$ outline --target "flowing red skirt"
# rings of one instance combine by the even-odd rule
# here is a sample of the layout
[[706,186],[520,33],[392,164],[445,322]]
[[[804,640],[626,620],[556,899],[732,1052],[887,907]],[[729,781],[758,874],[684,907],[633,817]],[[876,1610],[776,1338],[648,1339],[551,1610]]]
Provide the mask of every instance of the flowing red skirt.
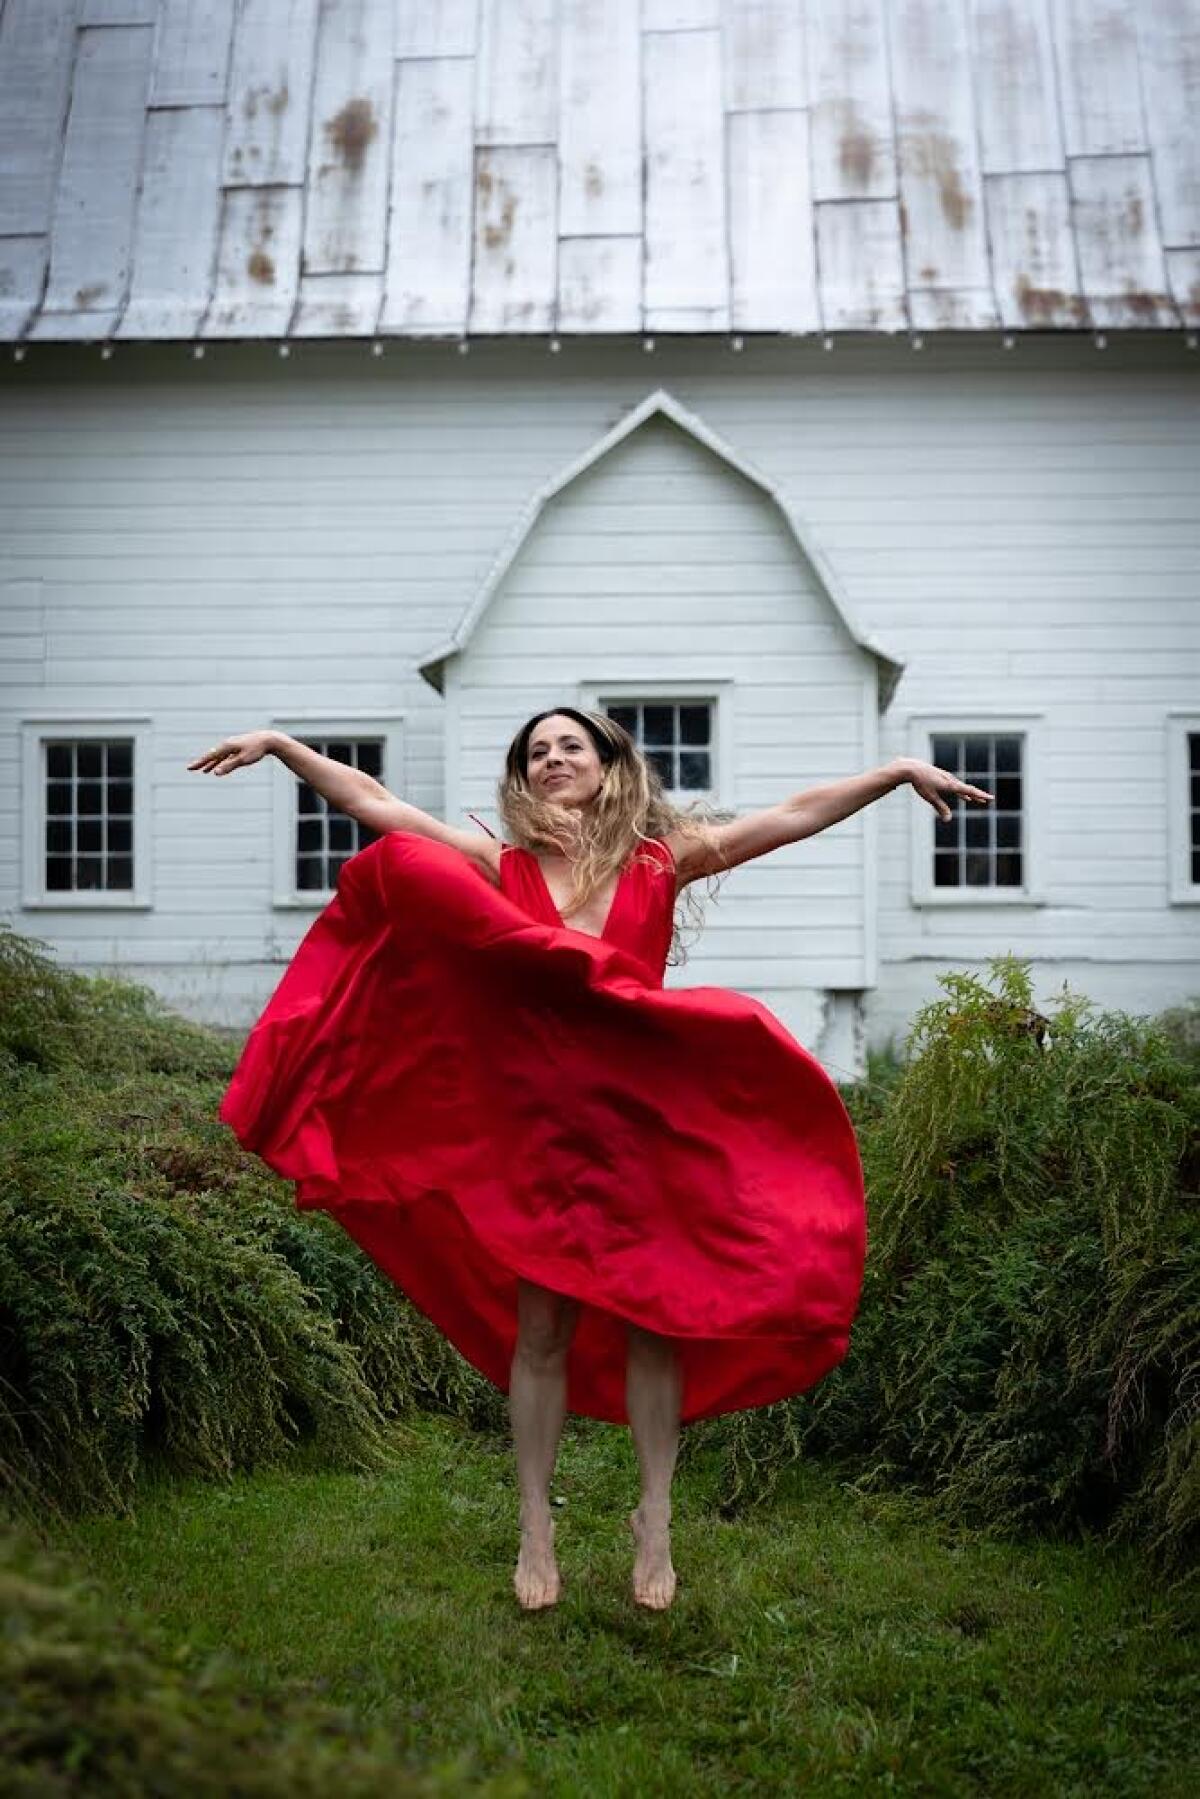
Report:
[[335,896],[308,932],[250,1036],[219,1113],[246,1147],[295,1184],[297,1206],[327,1210],[478,1370],[505,1392],[516,1338],[518,1276],[584,1302],[568,1360],[568,1409],[623,1423],[626,1324],[679,1339],[685,1421],[777,1400],[808,1388],[844,1358],[861,1285],[866,1240],[862,1170],[852,1125],[832,1079],[763,1006],[739,993],[709,988],[664,991],[635,957],[610,943],[532,920],[455,850],[406,833],[390,833],[344,865]]

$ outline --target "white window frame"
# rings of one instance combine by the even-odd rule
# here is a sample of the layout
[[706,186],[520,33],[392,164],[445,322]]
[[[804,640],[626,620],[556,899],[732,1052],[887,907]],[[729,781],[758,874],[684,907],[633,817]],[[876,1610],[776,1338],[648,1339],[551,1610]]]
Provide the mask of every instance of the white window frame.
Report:
[[1188,825],[1190,802],[1187,736],[1191,731],[1200,734],[1200,712],[1170,709],[1165,720],[1167,830],[1169,903],[1177,905],[1200,904],[1200,884],[1191,880],[1191,846]]
[[[1023,831],[1023,882],[1021,887],[936,887],[933,882],[934,829],[938,815],[933,807],[915,795],[910,817],[910,900],[915,907],[1032,906],[1046,904],[1043,882],[1044,852],[1044,784],[1043,769],[1044,713],[994,713],[982,708],[965,713],[921,712],[907,715],[908,755],[929,762],[932,735],[1020,735],[1024,741],[1022,760]],[[971,802],[970,811],[983,810]]]
[[[151,909],[153,836],[151,759],[152,755],[152,721],[146,717],[41,714],[21,719],[21,848],[20,907],[28,910],[123,911]],[[51,739],[103,739],[122,736],[134,740],[132,845],[135,885],[128,891],[48,891],[45,886],[46,782],[44,744]]]
[[[295,825],[299,777],[276,757],[272,757],[272,907],[283,910],[322,910],[334,896],[335,888],[299,891],[295,885]],[[315,737],[325,739],[383,737],[383,780],[391,792],[404,792],[404,714],[350,714],[293,715],[269,720],[270,727],[296,738]]]
[[706,791],[670,789],[665,791],[671,803],[685,809],[689,802],[699,799],[721,809],[733,807],[734,767],[734,684],[731,678],[670,680],[592,679],[579,684],[578,697],[580,710],[602,712],[608,704],[627,700],[640,702],[659,700],[670,703],[705,700],[713,704],[714,739],[712,751],[715,786]]

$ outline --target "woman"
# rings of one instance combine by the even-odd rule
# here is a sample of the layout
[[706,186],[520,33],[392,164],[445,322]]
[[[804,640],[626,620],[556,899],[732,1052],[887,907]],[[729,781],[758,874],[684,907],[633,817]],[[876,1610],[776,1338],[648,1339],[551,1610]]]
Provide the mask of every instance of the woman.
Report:
[[906,758],[721,823],[677,811],[627,731],[608,717],[564,706],[532,717],[511,742],[497,799],[512,844],[440,822],[362,774],[274,731],[227,738],[187,766],[222,776],[273,753],[334,805],[381,836],[341,868],[336,895],[308,933],[249,1039],[220,1112],[245,1145],[297,1183],[297,1205],[327,1209],[476,1366],[509,1395],[520,1497],[516,1599],[529,1611],[556,1603],[561,1589],[548,1491],[566,1409],[630,1424],[640,1465],[641,1499],[628,1520],[636,1543],[633,1597],[652,1610],[671,1605],[670,1496],[681,1421],[768,1402],[811,1386],[844,1356],[861,1283],[865,1230],[861,1167],[848,1114],[826,1072],[757,1001],[715,989],[663,990],[677,897],[688,885],[825,829],[906,782],[948,819],[945,794],[985,804],[992,796],[927,763]]

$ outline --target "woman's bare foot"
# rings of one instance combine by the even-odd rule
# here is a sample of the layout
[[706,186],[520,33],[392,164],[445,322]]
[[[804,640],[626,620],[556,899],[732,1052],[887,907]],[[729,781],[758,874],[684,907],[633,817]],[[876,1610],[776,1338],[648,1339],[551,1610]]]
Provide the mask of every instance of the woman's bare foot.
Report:
[[643,1501],[629,1516],[629,1524],[638,1546],[633,1575],[633,1591],[636,1602],[652,1609],[666,1609],[672,1604],[676,1586],[676,1577],[671,1560],[669,1535],[670,1515],[669,1505],[646,1506]]
[[521,1522],[520,1549],[514,1577],[514,1588],[519,1604],[528,1611],[556,1604],[562,1589],[553,1546],[555,1522],[548,1514],[545,1518],[535,1517]]

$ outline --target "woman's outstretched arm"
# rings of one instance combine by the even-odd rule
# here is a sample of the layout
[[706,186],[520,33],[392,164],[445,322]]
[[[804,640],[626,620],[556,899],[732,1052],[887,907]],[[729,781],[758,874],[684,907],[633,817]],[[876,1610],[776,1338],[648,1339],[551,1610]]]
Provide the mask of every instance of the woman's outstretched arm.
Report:
[[391,831],[408,831],[455,847],[494,881],[498,881],[499,843],[483,832],[474,832],[455,827],[400,799],[370,775],[319,752],[278,730],[261,730],[228,737],[186,765],[192,771],[224,775],[253,764],[270,753],[340,811],[381,835]]
[[709,842],[700,842],[681,833],[671,838],[680,884],[710,873],[718,873],[788,844],[819,833],[864,808],[898,786],[909,784],[947,820],[951,815],[945,794],[985,805],[994,796],[929,763],[914,758],[902,757],[864,773],[798,792],[778,804],[709,828]]

